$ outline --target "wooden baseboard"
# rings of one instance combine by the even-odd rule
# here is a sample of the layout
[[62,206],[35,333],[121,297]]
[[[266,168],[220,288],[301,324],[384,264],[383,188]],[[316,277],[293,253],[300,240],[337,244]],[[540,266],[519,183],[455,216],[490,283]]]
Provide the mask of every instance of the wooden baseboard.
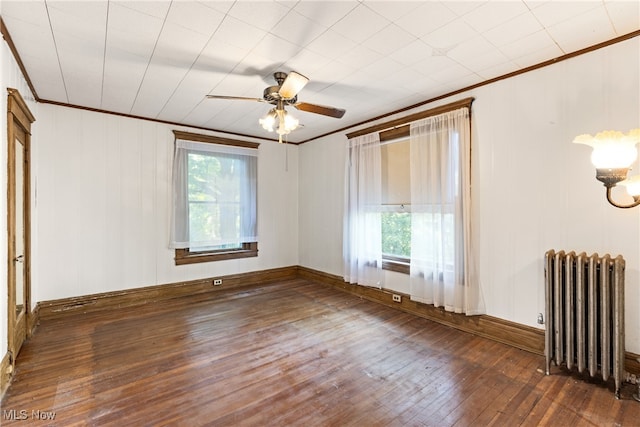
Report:
[[297,266],[292,266],[267,270],[215,277],[215,279],[222,279],[223,283],[220,287],[213,285],[214,278],[210,278],[124,290],[39,302],[36,308],[38,310],[40,319],[48,319],[73,312],[82,312],[104,310],[122,307],[128,307],[141,305],[153,302],[206,292],[213,292],[233,288],[257,285],[277,281],[297,278]]
[[636,377],[640,377],[640,355],[633,353],[627,351],[625,355],[625,370],[630,373],[636,375]]
[[[544,356],[544,343],[545,331],[540,329],[486,315],[468,316],[461,314],[446,312],[444,309],[410,300],[409,295],[403,295],[400,303],[392,301],[392,294],[398,293],[346,283],[342,277],[304,267],[298,266],[298,275],[304,279],[325,284],[375,302],[420,316],[451,327],[493,340],[540,355]],[[630,352],[625,353],[625,371],[640,377],[640,356]]]
[[1,400],[9,386],[11,382],[13,372],[12,371],[11,356],[9,352],[7,352],[2,359],[0,363],[0,400]]
[[27,338],[31,337],[33,334],[40,321],[40,308],[39,304],[36,304],[35,308],[29,311],[27,319]]

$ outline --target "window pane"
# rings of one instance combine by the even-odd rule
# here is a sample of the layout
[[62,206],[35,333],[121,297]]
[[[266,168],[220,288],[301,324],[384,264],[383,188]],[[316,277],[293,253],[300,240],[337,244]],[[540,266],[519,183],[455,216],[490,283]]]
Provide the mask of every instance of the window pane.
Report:
[[410,244],[411,240],[411,214],[408,212],[383,212],[381,216],[382,220],[382,254],[409,258],[411,254]]
[[204,154],[190,153],[188,160],[189,176],[188,180],[189,218],[189,238],[191,248],[195,250],[232,248],[241,247],[240,235],[241,225],[240,204],[242,188],[243,159],[239,157],[221,154]]

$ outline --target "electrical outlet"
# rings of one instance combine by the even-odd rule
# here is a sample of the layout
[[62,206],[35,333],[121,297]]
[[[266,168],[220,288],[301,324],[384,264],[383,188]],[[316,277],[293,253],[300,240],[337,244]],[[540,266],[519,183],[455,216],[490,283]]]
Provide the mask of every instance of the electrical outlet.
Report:
[[393,301],[396,302],[401,302],[401,296],[396,294],[393,294],[392,297]]
[[222,285],[222,279],[214,279],[213,284],[214,286],[221,285]]

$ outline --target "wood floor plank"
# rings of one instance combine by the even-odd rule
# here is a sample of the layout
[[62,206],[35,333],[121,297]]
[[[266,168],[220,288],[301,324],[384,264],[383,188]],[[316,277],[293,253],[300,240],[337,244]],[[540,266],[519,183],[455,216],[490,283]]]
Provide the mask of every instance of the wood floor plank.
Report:
[[2,425],[18,425],[15,415],[25,411],[32,422],[37,411],[56,414],[50,425],[73,426],[150,425],[281,426],[477,426],[563,425],[636,426],[640,417],[640,405],[629,397],[635,388],[627,384],[623,389],[623,400],[615,401],[611,384],[593,382],[557,369],[552,376],[543,375],[544,358],[472,335],[307,280],[293,279],[267,285],[223,290],[110,311],[64,313],[43,321],[20,355],[14,380],[1,403]]

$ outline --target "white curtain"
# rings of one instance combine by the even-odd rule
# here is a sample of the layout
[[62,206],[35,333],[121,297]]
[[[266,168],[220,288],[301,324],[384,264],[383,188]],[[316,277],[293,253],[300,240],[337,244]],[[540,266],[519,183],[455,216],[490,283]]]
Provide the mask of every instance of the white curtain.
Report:
[[381,288],[382,280],[381,217],[380,207],[381,203],[381,151],[378,132],[350,139],[346,163],[345,216],[345,231],[343,252],[344,256],[344,281],[357,284]]
[[410,124],[410,153],[412,224],[410,276],[411,298],[449,311],[469,314],[480,314],[478,285],[474,277],[471,253],[470,212],[470,121],[468,107],[417,121]]
[[[173,168],[173,205],[169,247],[197,249],[257,241],[257,150],[241,147],[176,140],[175,145]],[[216,168],[209,170],[200,170],[194,180],[199,182],[199,188],[189,197],[189,167],[190,155],[193,160],[215,157]],[[189,214],[193,210],[199,210],[199,215]]]

